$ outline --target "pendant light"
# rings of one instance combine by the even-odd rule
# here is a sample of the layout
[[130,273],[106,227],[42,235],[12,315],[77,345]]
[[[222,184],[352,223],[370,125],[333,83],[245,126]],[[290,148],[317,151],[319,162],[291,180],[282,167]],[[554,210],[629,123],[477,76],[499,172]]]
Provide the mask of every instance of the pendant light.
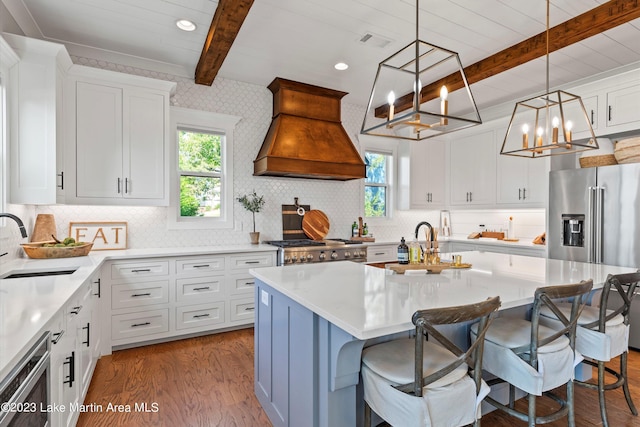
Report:
[[361,130],[363,134],[413,140],[421,140],[483,123],[480,116],[464,72],[461,62],[457,53],[423,41],[419,39],[419,0],[416,0],[416,40],[381,62],[378,67]]
[[[531,158],[568,154],[599,148],[589,117],[580,97],[561,90],[549,91],[549,31],[550,1],[547,0],[546,9],[546,93],[517,103],[516,104],[499,154]],[[574,130],[576,126],[580,132],[581,138],[574,138]]]

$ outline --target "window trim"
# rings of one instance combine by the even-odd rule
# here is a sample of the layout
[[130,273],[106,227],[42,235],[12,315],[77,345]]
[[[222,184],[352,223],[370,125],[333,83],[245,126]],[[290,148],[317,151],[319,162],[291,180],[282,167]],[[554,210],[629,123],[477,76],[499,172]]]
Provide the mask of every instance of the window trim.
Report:
[[362,187],[362,202],[361,209],[363,217],[366,219],[369,225],[388,221],[394,218],[396,207],[396,197],[398,189],[396,188],[398,184],[397,174],[398,154],[398,141],[389,138],[379,137],[374,137],[363,135],[359,135],[359,139],[361,144],[362,156],[364,159],[367,152],[373,152],[387,155],[391,157],[388,161],[387,182],[387,211],[384,217],[364,217],[364,207],[365,186],[370,185],[363,180]]
[[[171,133],[170,144],[170,200],[168,214],[168,229],[230,229],[234,228],[233,168],[234,130],[241,117],[179,107],[171,107],[170,112]],[[224,135],[224,143],[221,148],[222,162],[222,170],[220,175],[221,183],[221,217],[181,217],[179,213],[180,209],[180,175],[178,167],[178,129],[185,130],[216,133]]]

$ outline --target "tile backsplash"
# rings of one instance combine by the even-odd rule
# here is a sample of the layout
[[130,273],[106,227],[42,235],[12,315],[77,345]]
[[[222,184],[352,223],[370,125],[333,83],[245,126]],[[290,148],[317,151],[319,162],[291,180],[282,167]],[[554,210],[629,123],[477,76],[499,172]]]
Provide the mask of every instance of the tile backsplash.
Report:
[[[261,232],[261,240],[282,239],[281,205],[293,203],[295,197],[299,197],[299,202],[324,211],[330,219],[331,227],[328,237],[349,237],[352,222],[363,215],[362,199],[364,190],[362,179],[347,182],[253,176],[253,162],[270,124],[272,112],[272,95],[266,87],[217,77],[212,86],[196,85],[192,79],[81,57],[72,57],[74,63],[82,65],[177,82],[177,88],[170,105],[240,116],[242,120],[237,125],[234,137],[234,162],[233,195],[243,194],[255,190],[265,196],[266,203],[263,211],[256,215],[256,229]],[[171,230],[167,228],[167,207],[89,206],[67,205],[26,206],[9,205],[10,211],[22,217],[30,233],[38,213],[54,213],[59,236],[68,235],[69,222],[82,221],[128,221],[128,246],[132,248],[174,247],[236,244],[249,242],[249,233],[251,226],[251,214],[234,205],[234,219],[242,223],[242,230]],[[544,210],[529,210],[516,214],[505,211],[473,211],[451,212],[452,227],[455,234],[466,234],[477,229],[479,222],[490,228],[502,228],[509,215],[516,215],[517,234],[530,238],[544,231],[545,217]],[[380,241],[397,241],[403,236],[410,237],[417,223],[425,220],[435,225],[440,221],[440,211],[396,211],[393,220],[369,223],[370,232]],[[363,106],[342,103],[342,123],[356,147],[360,148],[357,137],[365,110]],[[22,241],[17,229],[8,224],[0,233],[4,253],[10,249],[8,256],[0,258],[0,263],[22,255],[19,245]]]

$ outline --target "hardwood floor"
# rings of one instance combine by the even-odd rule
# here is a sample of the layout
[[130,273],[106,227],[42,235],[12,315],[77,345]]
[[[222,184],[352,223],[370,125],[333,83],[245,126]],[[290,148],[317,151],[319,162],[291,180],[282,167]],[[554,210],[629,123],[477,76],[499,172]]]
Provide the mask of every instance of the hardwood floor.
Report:
[[[78,426],[96,427],[191,426],[249,426],[254,427],[271,425],[253,393],[253,328],[119,351],[101,358],[98,364],[85,401],[85,405],[102,405],[102,410],[81,413]],[[576,386],[576,425],[580,427],[601,426],[597,395],[595,391]],[[640,417],[633,416],[628,409],[622,391],[618,390],[606,392],[610,427],[640,427]],[[636,404],[640,409],[640,352],[631,351],[629,359],[630,390]],[[526,426],[526,423],[495,410],[482,418],[482,426],[487,427]],[[110,411],[107,406],[111,404],[130,405],[131,413],[116,409]],[[539,399],[539,410],[549,409],[549,399]],[[567,425],[566,418],[544,425],[554,427]],[[146,404],[149,412],[136,411],[135,403]],[[523,409],[527,405],[522,399],[518,403]],[[153,412],[156,403],[158,412]]]

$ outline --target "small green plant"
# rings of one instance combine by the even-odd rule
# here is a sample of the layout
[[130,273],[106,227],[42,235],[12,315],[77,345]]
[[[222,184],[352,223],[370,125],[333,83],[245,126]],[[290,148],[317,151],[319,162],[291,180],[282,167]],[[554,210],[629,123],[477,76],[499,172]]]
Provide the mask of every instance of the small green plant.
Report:
[[253,220],[253,232],[255,232],[255,213],[260,212],[265,203],[263,196],[258,196],[254,189],[253,192],[247,195],[242,196],[237,198],[238,202],[240,202],[244,208],[248,211],[252,212]]

